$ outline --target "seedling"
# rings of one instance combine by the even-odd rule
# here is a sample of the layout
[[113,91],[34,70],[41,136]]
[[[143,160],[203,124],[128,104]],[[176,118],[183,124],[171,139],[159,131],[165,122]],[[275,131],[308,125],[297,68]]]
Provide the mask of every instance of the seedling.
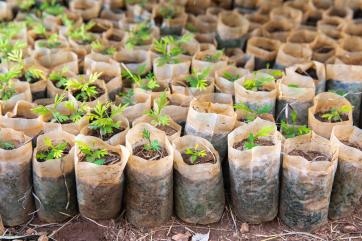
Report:
[[0,23],[0,34],[2,38],[10,40],[14,38],[17,35],[23,30],[26,29],[26,25],[25,22],[20,22],[12,21],[10,22],[4,22]]
[[185,154],[190,155],[191,157],[191,161],[194,165],[200,157],[201,158],[202,158],[206,156],[207,154],[205,150],[201,150],[198,148],[198,144],[197,144],[192,148],[188,148],[185,150]]
[[244,80],[243,87],[248,90],[255,91],[257,91],[263,88],[264,85],[275,81],[275,78],[271,75],[257,75],[254,71],[254,78]]
[[337,122],[342,121],[342,116],[347,114],[352,111],[352,107],[349,105],[344,105],[339,108],[332,108],[329,112],[322,115],[322,118],[329,121]]
[[161,114],[161,113],[164,108],[168,103],[167,97],[165,92],[161,93],[160,97],[156,99],[157,110],[154,110],[152,109],[146,112],[146,115],[152,118],[151,123],[152,125],[157,126],[165,126],[169,125],[170,121],[170,117],[167,115]]
[[62,14],[64,11],[64,7],[60,4],[59,4],[57,0],[45,0],[47,1],[42,1],[44,2],[40,5],[40,9],[41,11],[51,15],[57,16]]
[[[144,78],[140,75],[139,75],[132,73],[122,62],[122,67],[127,71],[123,72],[122,73],[122,77],[125,78],[132,80],[136,85],[138,87],[145,90],[152,90],[156,88],[160,87],[160,86],[156,80],[156,79],[153,73],[148,73]],[[141,65],[140,67],[139,65],[138,72],[140,73],[144,73],[145,71],[146,66],[145,65]]]
[[249,134],[248,138],[244,143],[243,147],[245,148],[243,149],[249,150],[257,146],[256,142],[260,137],[264,137],[269,136],[274,129],[274,127],[272,126],[266,126],[268,127],[264,127],[258,131],[255,135],[251,133]]
[[98,149],[92,150],[90,146],[83,142],[77,141],[76,144],[82,154],[83,154],[86,161],[95,164],[100,165],[104,165],[106,161],[105,158],[108,154],[109,154],[107,150],[103,149]]
[[94,82],[98,80],[102,73],[92,73],[87,79],[83,77],[82,79],[70,79],[67,83],[66,89],[70,90],[74,93],[78,93],[75,96],[76,100],[86,102],[91,100],[96,97],[99,94],[97,88],[94,84]]
[[261,115],[264,114],[269,114],[272,109],[272,105],[267,105],[269,104],[264,105],[261,107],[254,110],[250,108],[247,104],[241,102],[239,103],[234,105],[234,107],[236,110],[240,110],[245,112],[246,114],[246,121],[249,122],[253,121],[256,117]]
[[17,78],[21,75],[21,69],[19,66],[15,65],[16,66],[12,66],[9,71],[0,74],[0,100],[8,100],[16,94],[16,91],[11,80]]
[[150,24],[146,22],[142,22],[134,27],[129,33],[129,38],[127,39],[126,46],[127,49],[132,49],[136,46],[140,46],[145,44],[147,41],[151,40],[151,34],[152,28],[151,24]]
[[68,34],[70,38],[77,42],[81,44],[91,44],[92,42],[95,38],[94,36],[89,30],[93,28],[95,24],[95,23],[91,21],[86,24],[82,24],[80,27],[76,27],[72,26]]
[[21,54],[21,59],[22,57],[22,49],[26,47],[26,43],[22,41],[17,41],[14,43],[12,42],[8,39],[2,39],[4,38],[0,39],[0,52],[1,62],[3,63],[11,60],[10,58],[16,54]]
[[[78,106],[75,106],[75,103],[72,101],[67,101],[63,102],[65,98],[65,95],[56,95],[55,98],[53,106],[51,107],[40,105],[39,105],[31,110],[36,114],[43,116],[51,115],[52,119],[50,120],[53,122],[57,122],[61,124],[63,124],[71,122],[75,123],[79,121],[87,112],[87,107],[86,105],[82,103]],[[66,115],[59,112],[57,108],[62,103],[64,103],[64,107],[69,110],[71,114]]]
[[199,89],[200,90],[204,90],[208,86],[208,82],[207,77],[209,76],[210,70],[208,67],[201,72],[196,72],[195,69],[192,69],[192,73],[191,75],[186,77],[186,81],[187,81],[190,87]]
[[89,127],[92,130],[98,130],[100,134],[101,139],[102,138],[107,135],[114,133],[115,130],[120,128],[121,124],[120,123],[113,120],[113,116],[114,117],[119,114],[123,113],[127,105],[115,106],[108,102],[107,104],[97,103],[96,105],[90,113],[88,118],[90,122]]
[[13,143],[4,141],[0,141],[0,149],[8,150],[12,150],[16,148],[16,147]]
[[302,125],[298,126],[296,124],[297,117],[297,113],[294,111],[291,112],[291,117],[292,123],[290,124],[283,120],[281,122],[281,133],[287,138],[292,138],[301,135],[308,134],[311,130],[306,125]]
[[223,75],[223,79],[224,78],[232,82],[236,81],[237,80],[241,77],[239,74],[235,74],[235,75],[230,72],[226,71],[225,71]]
[[295,84],[288,84],[288,87],[293,88],[299,88],[299,85]]
[[143,145],[144,150],[148,151],[152,151],[157,152],[161,150],[161,147],[158,141],[156,140],[151,140],[150,135],[151,135],[149,131],[150,130],[144,129],[143,132],[143,138],[145,138],[147,142],[144,146]]
[[163,6],[160,8],[160,12],[159,12],[162,17],[162,18],[167,19],[173,19],[176,15],[176,11],[174,7],[170,6]]
[[223,54],[223,50],[218,50],[220,51],[215,51],[217,52],[211,55],[207,54],[209,55],[204,56],[202,60],[208,62],[215,63],[219,61],[220,61],[220,60],[224,53]]
[[335,90],[328,90],[328,92],[330,92],[334,93],[343,97],[346,97],[349,93],[346,91],[342,89],[339,89]]
[[275,77],[276,78],[282,77],[283,76],[283,72],[282,70],[274,69],[270,69],[270,65],[268,62],[266,65],[266,69],[269,70],[267,73]]
[[188,42],[191,39],[192,35],[188,34],[184,34],[181,38],[177,39],[175,37],[171,36],[165,36],[163,37],[159,40],[155,40],[153,43],[153,47],[156,52],[160,54],[160,56],[157,63],[158,66],[162,66],[166,64],[175,64],[180,62],[178,56],[182,54],[185,51],[181,48],[181,44]]
[[185,28],[189,31],[193,33],[195,33],[199,31],[192,23],[187,23],[185,26]]
[[95,40],[97,41],[93,41],[91,45],[92,50],[93,50],[102,54],[107,55],[111,55],[111,56],[116,52],[116,48],[112,47],[107,47],[102,44],[99,40]]
[[65,66],[62,70],[54,71],[49,74],[49,80],[50,80],[55,83],[56,88],[65,89],[69,80],[70,79],[66,77],[66,73],[68,72],[68,67]]
[[17,6],[19,7],[21,11],[27,12],[28,11],[35,5],[36,1],[37,0],[18,0],[17,2]]
[[134,99],[133,101],[134,95],[134,91],[133,89],[129,89],[128,91],[124,93],[122,93],[118,94],[122,97],[121,101],[123,105],[125,105],[129,106],[134,105]]
[[45,73],[41,70],[34,67],[32,67],[25,71],[24,76],[25,81],[29,82],[30,83],[34,83],[42,79],[45,79]]
[[45,137],[44,142],[44,144],[47,148],[47,150],[39,152],[36,154],[36,158],[40,161],[43,161],[57,159],[62,158],[66,151],[69,147],[69,145],[68,143],[64,141],[58,144],[54,145],[52,141],[49,137]]
[[59,35],[57,34],[51,34],[46,40],[46,42],[42,42],[38,45],[41,47],[46,48],[50,48],[50,49],[59,47],[61,44],[61,42],[59,40]]
[[34,28],[32,28],[33,32],[38,36],[36,37],[40,37],[45,38],[47,34],[47,30],[43,23],[38,21],[38,22],[35,23],[35,26],[31,26]]

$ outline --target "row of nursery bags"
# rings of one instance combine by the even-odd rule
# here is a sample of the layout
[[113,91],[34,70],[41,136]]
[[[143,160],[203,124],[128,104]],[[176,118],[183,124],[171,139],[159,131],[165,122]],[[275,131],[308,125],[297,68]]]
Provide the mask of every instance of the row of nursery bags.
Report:
[[[22,133],[8,128],[1,128],[0,135],[2,141],[16,141],[16,149],[10,150],[0,149],[0,213],[6,226],[14,226],[26,222],[36,207],[36,212],[40,219],[46,222],[61,222],[78,213],[93,219],[108,219],[117,217],[123,208],[122,201],[124,196],[127,219],[136,226],[141,227],[157,226],[169,220],[172,214],[174,202],[176,215],[186,222],[204,224],[216,222],[222,217],[225,201],[221,159],[211,143],[201,137],[190,135],[177,138],[170,142],[165,133],[146,123],[139,123],[127,132],[125,146],[120,145],[112,146],[94,137],[80,135],[74,136],[60,129],[54,129],[38,137],[33,151],[31,138]],[[362,193],[360,182],[361,176],[361,130],[352,126],[335,126],[329,140],[312,132],[308,134],[284,140],[278,131],[275,123],[258,118],[247,124],[243,124],[231,132],[227,138],[228,159],[225,160],[230,183],[232,207],[238,218],[251,223],[261,223],[274,219],[278,213],[281,219],[289,226],[296,229],[310,231],[327,222],[328,217],[335,219],[351,214]],[[58,144],[64,142],[70,145],[69,152],[60,159],[37,161],[37,153],[46,151],[45,142],[50,141]],[[203,163],[191,165],[184,154],[188,148],[202,149],[206,151],[208,159]],[[159,159],[148,159],[139,154],[145,147],[147,140],[158,143],[162,152]],[[109,153],[105,156],[112,161],[106,166],[88,162],[87,158],[93,154],[105,150]],[[248,150],[240,148],[251,134],[258,137],[256,145]],[[144,131],[149,130],[149,138],[145,140]],[[266,128],[270,130],[267,135],[260,135]]]

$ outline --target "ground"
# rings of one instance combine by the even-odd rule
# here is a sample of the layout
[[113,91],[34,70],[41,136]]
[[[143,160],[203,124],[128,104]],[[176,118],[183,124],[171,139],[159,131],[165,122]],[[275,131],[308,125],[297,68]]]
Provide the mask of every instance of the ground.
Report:
[[251,240],[263,241],[276,240],[300,241],[319,240],[347,240],[349,241],[362,240],[362,205],[360,205],[350,217],[335,221],[331,221],[313,233],[294,232],[286,226],[277,218],[274,221],[258,225],[247,225],[236,219],[227,206],[220,222],[212,225],[190,225],[185,223],[174,217],[166,225],[149,230],[141,230],[137,229],[127,222],[124,216],[124,212],[117,220],[97,221],[97,222],[78,215],[67,222],[62,224],[42,224],[38,222],[36,218],[27,224],[16,228],[7,229],[6,235],[35,234],[45,234],[59,241],[145,241],[152,240],[167,241],[165,240],[186,241],[191,240],[191,237],[197,233],[210,235],[210,241]]

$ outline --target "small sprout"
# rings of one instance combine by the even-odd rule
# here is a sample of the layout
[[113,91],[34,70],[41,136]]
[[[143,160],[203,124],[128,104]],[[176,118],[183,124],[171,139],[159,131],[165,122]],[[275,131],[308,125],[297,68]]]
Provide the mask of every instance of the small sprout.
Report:
[[162,6],[160,9],[160,15],[165,19],[171,19],[175,17],[176,16],[176,12],[174,8],[171,6]]
[[346,91],[342,89],[339,89],[335,90],[328,90],[328,92],[330,92],[334,93],[343,97],[346,97],[349,93]]
[[297,113],[294,111],[291,112],[291,117],[292,123],[290,124],[283,120],[281,122],[281,133],[287,138],[292,138],[301,135],[307,134],[312,130],[305,125],[297,126],[296,123],[297,117]]
[[64,6],[60,5],[57,0],[46,0],[48,1],[43,1],[40,6],[40,10],[47,13],[51,15],[57,16],[63,14],[64,10]]
[[151,135],[149,131],[150,130],[144,129],[142,135],[143,133],[143,138],[145,138],[146,139],[148,143],[144,144],[144,150],[148,151],[152,151],[157,152],[161,150],[161,147],[158,141],[156,140],[151,140],[150,135]]
[[36,1],[37,0],[17,0],[17,4],[21,11],[28,11],[35,5]]
[[126,42],[126,48],[128,49],[132,49],[136,46],[140,46],[145,44],[146,42],[151,40],[151,34],[152,28],[151,24],[146,22],[142,22],[135,26],[129,33],[129,37]]
[[68,67],[65,66],[62,70],[58,71],[54,71],[49,74],[49,80],[52,80],[50,81],[55,82],[55,86],[58,88],[63,89],[65,89],[69,80],[69,78],[65,76],[68,71]]
[[43,161],[57,159],[62,158],[65,153],[66,149],[69,148],[69,144],[68,143],[64,141],[56,145],[54,145],[49,137],[47,137],[44,139],[44,143],[45,145],[48,149],[44,151],[39,152],[36,154],[36,158],[40,161]]
[[185,27],[187,30],[193,33],[198,32],[198,29],[191,23],[187,23]]
[[199,158],[205,157],[207,154],[205,150],[199,150],[198,148],[198,144],[197,144],[192,148],[188,148],[185,150],[185,154],[190,155],[191,155],[191,160],[193,164],[195,164]]
[[133,89],[129,89],[128,91],[124,93],[120,93],[121,98],[122,97],[121,101],[123,105],[131,106],[134,105],[134,99],[133,101],[134,95],[134,91]]
[[166,126],[170,124],[170,117],[167,115],[165,115],[161,114],[161,113],[164,108],[168,103],[167,97],[165,92],[161,93],[160,97],[156,99],[157,110],[154,110],[152,109],[146,112],[146,115],[152,118],[151,123],[152,125],[157,126]]
[[220,51],[216,51],[216,53],[212,55],[206,55],[203,59],[203,60],[208,62],[215,63],[219,61],[220,61],[220,60],[224,53],[223,50],[218,50]]
[[12,150],[16,148],[16,147],[13,143],[4,141],[0,141],[0,149],[8,150]]
[[93,34],[88,31],[93,28],[95,24],[95,23],[91,21],[86,24],[82,24],[80,27],[76,27],[74,26],[71,28],[69,33],[68,33],[70,38],[82,44],[91,44],[95,38]]
[[92,50],[93,50],[102,54],[107,55],[111,55],[111,56],[116,52],[116,48],[112,47],[108,47],[108,48],[102,44],[99,40],[98,40],[91,42],[91,46]]
[[210,70],[209,68],[205,69],[203,71],[199,73],[194,70],[196,69],[192,69],[192,75],[186,77],[186,81],[188,82],[190,87],[199,89],[200,90],[204,90],[208,86],[208,82],[207,77],[209,76]]
[[257,138],[269,136],[274,129],[274,127],[272,126],[266,126],[268,127],[264,127],[258,131],[255,135],[251,133],[249,134],[248,138],[244,143],[244,149],[249,150],[258,145],[255,142],[259,139]]
[[47,39],[45,43],[43,42],[39,43],[40,47],[47,48],[56,48],[60,46],[61,44],[61,42],[59,40],[59,35],[57,34],[51,34]]
[[94,84],[94,82],[98,80],[102,74],[103,73],[92,73],[89,77],[89,78],[83,81],[81,81],[77,79],[70,79],[67,83],[66,89],[70,90],[74,93],[78,91],[78,92],[80,92],[75,95],[76,100],[86,102],[91,100],[97,96],[98,94],[97,88]]
[[248,90],[255,91],[257,91],[263,88],[264,85],[275,81],[275,79],[273,76],[269,75],[257,75],[255,72],[254,74],[254,78],[250,79],[246,79],[243,84],[243,87]]
[[327,120],[330,121],[337,122],[342,121],[342,116],[347,114],[352,111],[352,106],[348,105],[344,105],[339,108],[332,108],[329,112],[322,115],[322,118]]
[[105,149],[100,149],[92,150],[90,146],[89,147],[86,143],[79,141],[77,141],[76,144],[78,147],[81,153],[85,156],[85,160],[88,162],[98,165],[104,165],[106,161],[105,157],[109,154],[107,150]]
[[[144,78],[140,75],[139,75],[132,73],[122,62],[122,67],[127,71],[123,72],[122,73],[122,77],[125,78],[132,80],[136,85],[138,87],[145,90],[152,90],[156,88],[160,87],[160,86],[157,81],[154,74],[152,73],[148,73]],[[139,65],[138,72],[140,73],[144,73],[145,71],[146,66],[145,65],[141,65],[140,67]]]
[[246,121],[249,122],[253,121],[256,117],[261,115],[270,113],[273,107],[272,105],[268,104],[263,105],[262,107],[258,108],[255,110],[251,109],[247,104],[241,102],[236,104],[235,103],[234,107],[236,110],[240,110],[245,112],[246,114]]
[[288,87],[293,88],[299,88],[299,85],[297,84],[288,84]]
[[45,72],[40,69],[34,68],[36,67],[32,67],[26,71],[24,75],[25,80],[30,83],[33,83],[39,80],[44,79],[45,79]]
[[239,74],[235,74],[235,75],[230,72],[226,71],[225,73],[224,71],[223,78],[224,78],[232,82],[234,82],[240,78],[241,76]]
[[18,65],[17,65],[10,67],[10,70],[4,73],[0,73],[0,100],[8,100],[16,94],[16,91],[11,80],[15,79],[21,76],[22,67]]

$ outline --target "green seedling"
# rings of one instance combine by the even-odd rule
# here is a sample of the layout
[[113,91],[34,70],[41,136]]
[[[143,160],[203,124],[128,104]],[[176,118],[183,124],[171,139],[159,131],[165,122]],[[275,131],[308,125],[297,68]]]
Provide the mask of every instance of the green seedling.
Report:
[[0,100],[8,100],[16,94],[16,91],[12,82],[10,81],[17,78],[21,76],[21,69],[19,66],[15,65],[14,64],[7,72],[3,73],[0,74]]
[[329,112],[322,115],[321,117],[326,120],[336,122],[342,121],[342,116],[347,114],[352,111],[352,106],[348,105],[344,105],[339,108],[332,108]]
[[267,114],[270,113],[273,107],[272,105],[267,104],[255,109],[256,110],[251,109],[247,104],[241,102],[236,104],[235,103],[234,107],[236,110],[240,110],[245,112],[246,114],[246,122],[250,122],[254,120],[257,117],[263,114]]
[[28,11],[35,5],[36,1],[37,0],[17,0],[17,5],[21,11],[27,12]]
[[135,26],[129,33],[129,37],[126,42],[126,48],[128,49],[132,49],[136,46],[141,46],[145,44],[147,42],[151,40],[151,34],[152,28],[151,24],[146,22],[142,22]]
[[13,143],[4,141],[0,141],[0,149],[8,150],[12,150],[16,148],[16,147]]
[[45,79],[45,72],[40,69],[34,68],[36,67],[32,67],[25,71],[24,75],[24,79],[29,83],[34,83],[42,79]]
[[267,84],[275,81],[275,78],[271,75],[257,75],[254,71],[254,78],[250,79],[246,79],[243,84],[243,87],[248,90],[253,91],[257,91],[263,88],[263,86]]
[[301,135],[307,134],[312,130],[305,125],[303,125],[297,126],[296,123],[297,117],[297,113],[294,111],[291,112],[291,117],[292,123],[290,124],[283,120],[281,122],[281,133],[287,138],[292,138]]
[[185,154],[191,156],[191,160],[194,165],[197,161],[197,160],[202,158],[206,156],[207,154],[205,150],[201,150],[198,148],[198,144],[197,144],[192,148],[188,148],[185,150]]
[[226,71],[225,71],[223,75],[223,79],[224,78],[232,82],[234,82],[240,78],[241,76],[239,74],[235,74],[235,75],[230,72]]
[[144,129],[142,135],[143,133],[143,138],[145,138],[147,142],[147,143],[143,145],[144,150],[148,151],[152,151],[157,152],[161,150],[161,147],[158,141],[156,140],[151,140],[150,135],[151,135],[149,131],[150,130]]
[[44,144],[47,148],[47,150],[39,152],[36,154],[36,158],[40,161],[43,161],[57,159],[62,158],[65,153],[65,152],[70,145],[66,142],[64,141],[58,144],[54,145],[52,141],[49,137],[45,137],[44,142]]
[[161,114],[161,113],[165,106],[167,106],[168,102],[166,93],[165,92],[161,93],[160,97],[155,100],[157,106],[157,110],[154,110],[152,109],[144,113],[152,119],[151,121],[151,124],[155,126],[166,126],[170,124],[170,117],[167,115]]
[[207,77],[209,76],[210,70],[208,67],[201,72],[196,72],[196,70],[194,69],[192,69],[192,73],[191,75],[186,77],[186,80],[190,87],[199,89],[200,90],[204,90],[208,86],[208,82]]
[[119,96],[121,96],[121,103],[124,105],[130,106],[134,105],[134,91],[133,89],[129,89],[128,91],[124,93],[120,93]]
[[210,55],[206,55],[202,60],[208,62],[215,63],[219,61],[220,61],[220,60],[222,57],[224,53],[223,50],[218,50],[220,51],[216,51],[214,54]]
[[[138,87],[145,90],[152,90],[156,88],[160,87],[160,86],[156,80],[155,76],[153,73],[149,73],[144,77],[143,77],[140,75],[133,73],[122,63],[121,65],[125,70],[126,71],[122,72],[122,77],[125,78],[132,80],[135,84]],[[146,66],[144,65],[139,66],[139,67],[137,72],[142,73],[146,72],[145,71]]]
[[68,67],[65,66],[62,70],[54,71],[50,73],[48,78],[49,78],[50,81],[54,82],[56,87],[61,89],[65,89],[69,80],[69,79],[70,78],[66,77],[66,73],[69,71]]
[[99,40],[98,40],[91,42],[91,46],[92,50],[93,50],[99,53],[106,55],[111,55],[111,56],[116,52],[116,48],[112,47],[107,47],[102,44]]
[[87,79],[83,77],[83,79],[72,79],[68,80],[66,86],[67,84],[66,89],[70,90],[74,93],[78,92],[75,96],[76,100],[84,102],[90,101],[98,95],[97,87],[93,84],[101,77],[102,73],[92,73]]
[[176,11],[174,7],[170,6],[163,6],[160,8],[160,12],[159,12],[162,17],[162,18],[167,19],[173,19],[176,15]]
[[105,149],[98,149],[92,150],[92,148],[85,143],[83,142],[77,141],[76,144],[80,151],[84,156],[85,160],[88,162],[99,165],[104,165],[106,161],[105,157],[109,154],[107,150]]
[[243,149],[249,150],[257,146],[256,142],[260,137],[264,137],[269,136],[274,129],[274,127],[272,126],[266,126],[268,127],[264,127],[258,131],[255,135],[251,133],[249,134],[248,138],[244,143],[243,147],[245,148]]
[[61,44],[61,42],[59,40],[59,35],[57,34],[51,34],[46,40],[46,42],[42,42],[38,45],[41,47],[46,48],[50,48],[50,49],[59,47]]
[[81,44],[91,44],[95,39],[95,37],[89,30],[93,28],[95,24],[95,23],[91,21],[86,24],[82,24],[82,25],[78,27],[72,26],[68,34],[70,38],[77,42]]
[[293,88],[299,88],[299,85],[295,84],[288,84],[288,87]]
[[41,10],[43,14],[44,12],[51,15],[58,16],[62,14],[63,14],[64,10],[64,6],[63,6],[56,0],[45,0],[47,1],[43,1],[40,6],[40,10]]

